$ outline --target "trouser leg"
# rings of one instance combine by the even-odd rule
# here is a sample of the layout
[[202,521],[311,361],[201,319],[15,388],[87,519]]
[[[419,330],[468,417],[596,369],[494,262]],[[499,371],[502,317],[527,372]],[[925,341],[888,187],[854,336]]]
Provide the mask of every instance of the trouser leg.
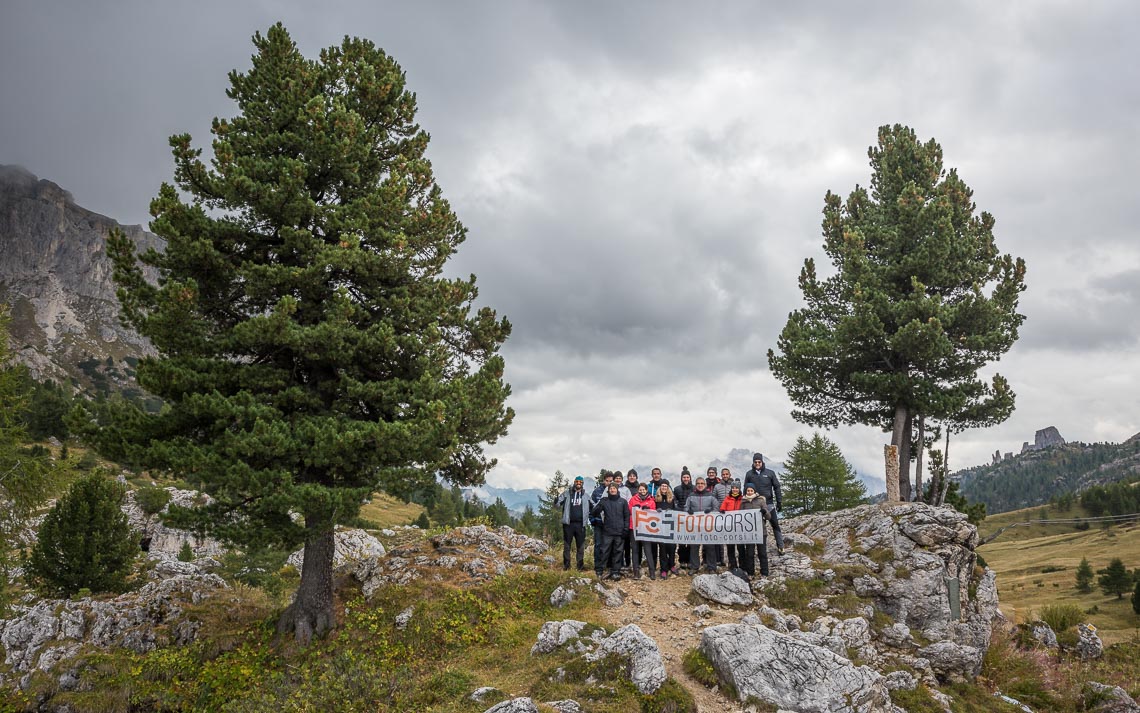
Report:
[[573,530],[572,525],[566,524],[562,524],[563,540],[563,569],[570,569],[570,556],[571,540],[573,536]]
[[739,554],[741,567],[750,577],[755,576],[755,563],[754,559],[755,545],[751,544],[744,544],[739,546],[740,548]]
[[633,541],[632,534],[632,530],[627,530],[624,535],[623,546],[623,561],[625,566],[628,567],[633,564],[633,556],[632,547]]
[[783,549],[784,545],[783,537],[776,508],[774,504],[768,506],[769,514],[776,546],[779,549]]
[[757,551],[757,556],[759,560],[759,568],[762,576],[769,576],[769,561],[767,547],[767,542],[754,545]]
[[690,566],[690,545],[676,545],[676,557],[678,562],[686,568]]
[[584,568],[585,525],[581,522],[571,523],[571,532],[575,546],[575,562],[578,569],[580,570]]
[[619,534],[604,534],[603,555],[604,561],[609,565],[612,575],[616,576],[620,575],[620,571],[622,559],[622,551],[623,535]]
[[603,558],[603,545],[604,535],[600,526],[593,526],[593,535],[594,541],[593,546],[594,568],[595,572],[600,576],[604,570],[605,566],[605,561]]
[[660,549],[660,570],[663,572],[668,572],[672,570],[675,565],[676,546],[671,544],[661,544]]

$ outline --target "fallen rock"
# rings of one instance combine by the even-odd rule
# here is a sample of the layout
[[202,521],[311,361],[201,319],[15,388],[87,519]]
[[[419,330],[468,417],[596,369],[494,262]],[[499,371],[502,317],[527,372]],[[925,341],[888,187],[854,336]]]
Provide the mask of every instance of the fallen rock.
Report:
[[1033,639],[1045,647],[1055,649],[1060,647],[1055,633],[1049,625],[1042,621],[1039,621],[1029,624],[1029,632]]
[[702,597],[726,605],[751,605],[754,600],[749,584],[740,578],[735,576],[727,571],[718,575],[708,574],[699,575],[693,578],[692,585],[692,590]]
[[973,679],[980,671],[984,652],[973,647],[959,644],[949,641],[941,641],[919,649],[917,653],[920,657],[927,659],[941,682],[959,682]]
[[624,595],[618,587],[609,588],[600,583],[596,583],[593,588],[601,598],[605,606],[612,608],[621,608],[624,604]]
[[1078,641],[1076,645],[1076,651],[1082,660],[1090,660],[1100,658],[1104,653],[1104,647],[1102,641],[1096,633],[1096,627],[1087,623],[1082,623],[1077,626],[1078,637]]
[[828,649],[808,643],[759,625],[726,624],[708,628],[702,631],[700,649],[710,660],[720,679],[735,688],[741,701],[755,698],[768,704],[802,713],[892,713],[895,709],[891,703],[886,683],[882,676],[867,667],[853,665],[850,661]]
[[497,693],[501,693],[497,688],[489,686],[485,686],[477,689],[469,695],[469,699],[475,702],[480,703],[484,702],[487,697]]
[[545,703],[545,705],[549,706],[560,713],[583,713],[583,710],[580,704],[573,700],[568,699],[566,700],[550,701]]
[[414,606],[409,606],[400,612],[395,618],[395,625],[397,630],[404,631],[410,622],[414,612]]
[[586,660],[595,661],[612,654],[625,658],[628,662],[626,676],[642,694],[650,694],[656,692],[665,681],[667,676],[659,648],[654,640],[647,635],[635,624],[630,624],[623,627],[601,641],[594,651],[586,654]]
[[504,701],[486,710],[484,713],[539,713],[537,706],[531,698],[521,697]]
[[1095,682],[1087,682],[1082,693],[1082,701],[1084,705],[1084,710],[1094,713],[1140,713],[1140,706],[1125,690],[1118,686],[1111,686]]

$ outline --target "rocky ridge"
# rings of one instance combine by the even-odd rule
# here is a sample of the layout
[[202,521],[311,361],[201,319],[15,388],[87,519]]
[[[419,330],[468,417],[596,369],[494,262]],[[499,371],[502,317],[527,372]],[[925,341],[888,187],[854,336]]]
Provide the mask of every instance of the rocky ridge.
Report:
[[[110,357],[120,376],[128,370],[122,361],[151,353],[151,347],[140,335],[120,324],[111,263],[105,252],[105,238],[114,227],[123,230],[141,252],[151,247],[162,249],[162,240],[139,226],[126,226],[76,205],[70,193],[49,181],[40,179],[20,167],[0,165],[0,247],[5,257],[0,263],[0,300],[11,305],[12,318],[10,341],[17,359],[28,366],[34,377],[68,383],[72,379],[90,385],[91,373],[79,365],[85,361],[103,362]],[[150,279],[157,278],[153,271],[145,272]]]

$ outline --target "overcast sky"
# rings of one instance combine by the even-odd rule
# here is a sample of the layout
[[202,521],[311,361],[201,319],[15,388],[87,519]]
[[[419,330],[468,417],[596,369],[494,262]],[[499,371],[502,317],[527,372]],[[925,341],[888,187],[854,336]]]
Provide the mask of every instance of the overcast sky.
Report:
[[[482,301],[510,318],[515,332],[504,349],[516,418],[508,436],[492,449],[501,462],[487,480],[497,486],[542,487],[557,468],[571,475],[638,463],[699,468],[735,447],[758,449],[778,461],[808,428],[791,420],[789,399],[767,369],[766,355],[791,311],[802,304],[795,279],[806,256],[825,264],[819,225],[826,191],[846,194],[870,178],[866,152],[881,124],[902,123],[943,144],[945,159],[974,190],[978,208],[995,214],[998,247],[1028,262],[1022,339],[996,367],[1017,391],[1017,411],[1004,425],[958,435],[951,443],[952,468],[987,462],[993,450],[1015,451],[1040,428],[1055,424],[1067,440],[1122,441],[1140,430],[1140,253],[1137,170],[1140,164],[1140,6],[1136,2],[717,3],[711,8],[688,2],[27,2],[0,0],[0,163],[17,163],[71,191],[79,204],[125,223],[146,223],[148,202],[173,174],[167,136],[186,131],[208,149],[210,119],[236,113],[225,92],[229,70],[249,68],[252,34],[280,20],[309,57],[348,34],[369,38],[400,61],[417,96],[437,180],[470,232],[452,267],[478,275]],[[883,434],[868,426],[830,432],[859,471],[880,476]]]

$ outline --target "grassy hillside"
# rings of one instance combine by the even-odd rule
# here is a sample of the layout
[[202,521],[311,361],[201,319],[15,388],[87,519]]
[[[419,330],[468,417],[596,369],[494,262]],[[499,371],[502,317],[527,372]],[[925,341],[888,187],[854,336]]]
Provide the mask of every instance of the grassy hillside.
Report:
[[421,505],[414,503],[405,503],[400,499],[381,493],[374,493],[369,502],[362,506],[360,513],[360,517],[376,525],[380,528],[388,528],[412,523],[425,510]]
[[[1127,595],[1122,599],[1104,595],[1094,583],[1094,591],[1084,595],[1075,588],[1075,573],[1082,557],[1087,557],[1094,571],[1104,568],[1112,558],[1120,557],[1129,569],[1140,568],[1140,522],[1106,528],[1095,525],[1084,531],[1077,530],[1070,524],[1018,526],[1008,529],[993,541],[979,548],[978,552],[997,573],[1002,612],[1012,621],[1021,623],[1031,619],[1045,606],[1052,604],[1075,604],[1088,613],[1088,620],[1098,627],[1098,632],[1106,644],[1126,641],[1140,636],[1140,617],[1133,612]],[[983,538],[1014,522],[1082,517],[1087,515],[1077,506],[1065,511],[1043,506],[989,516],[979,529]]]

